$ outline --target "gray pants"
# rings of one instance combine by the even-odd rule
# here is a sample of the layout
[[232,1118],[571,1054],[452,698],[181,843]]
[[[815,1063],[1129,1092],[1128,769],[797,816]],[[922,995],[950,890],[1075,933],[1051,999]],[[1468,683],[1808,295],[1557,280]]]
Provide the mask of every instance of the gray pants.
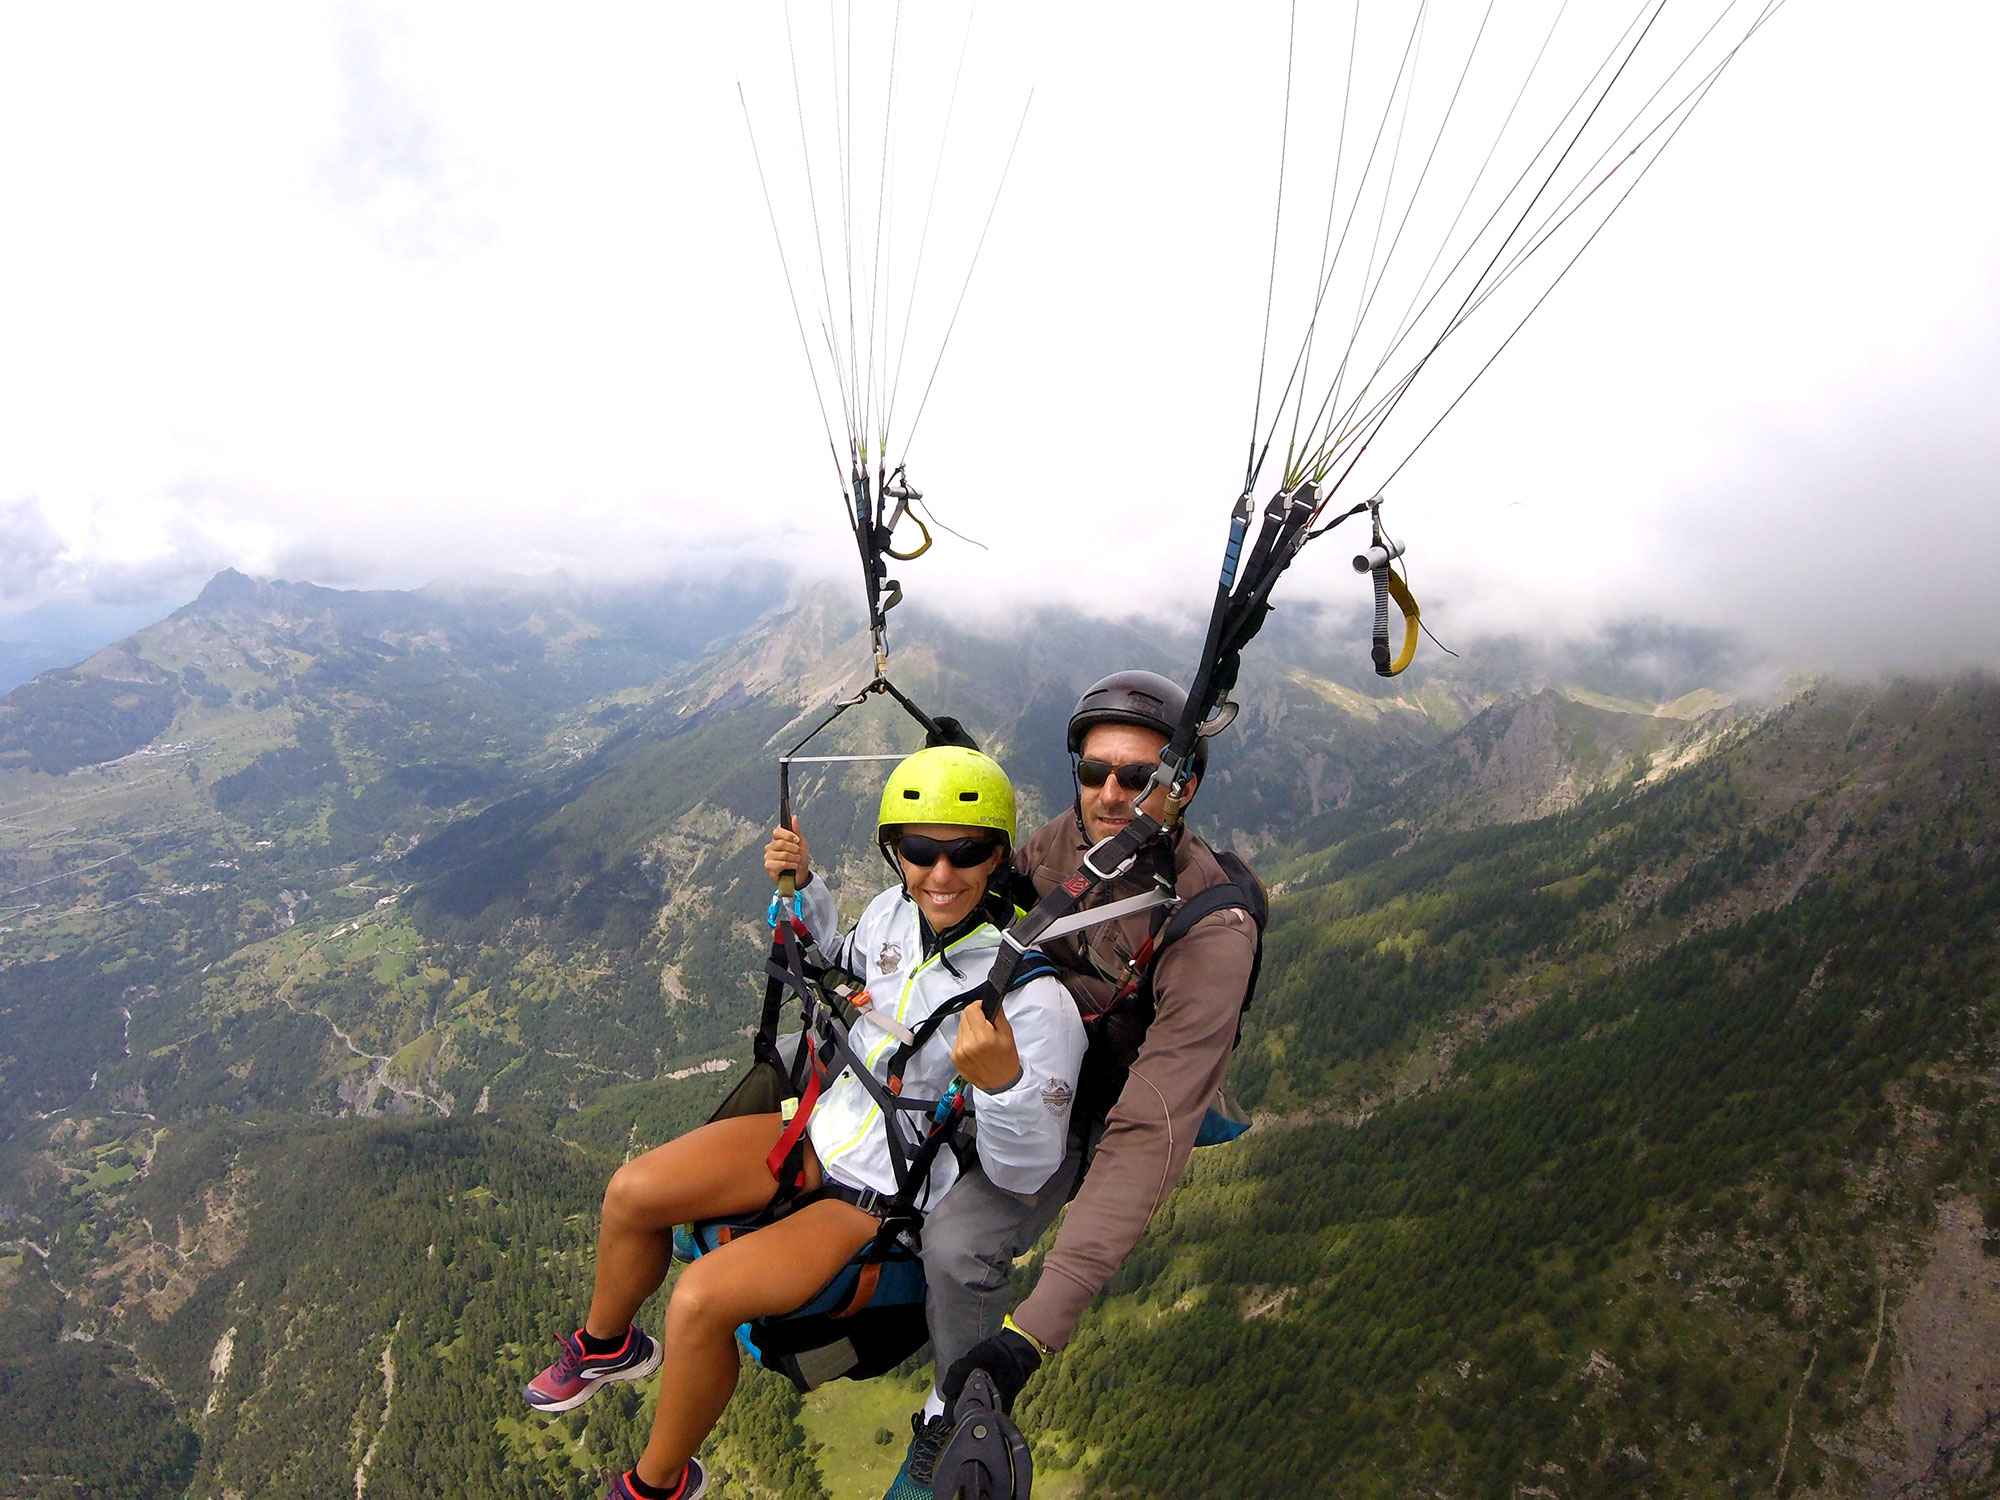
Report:
[[1083,1156],[1074,1145],[1046,1184],[1035,1195],[1016,1194],[997,1187],[979,1169],[963,1173],[927,1215],[923,1231],[923,1260],[927,1282],[926,1309],[934,1356],[934,1381],[940,1386],[951,1365],[982,1340],[997,1333],[1012,1305],[1010,1286],[1013,1260],[1033,1246],[1069,1199]]

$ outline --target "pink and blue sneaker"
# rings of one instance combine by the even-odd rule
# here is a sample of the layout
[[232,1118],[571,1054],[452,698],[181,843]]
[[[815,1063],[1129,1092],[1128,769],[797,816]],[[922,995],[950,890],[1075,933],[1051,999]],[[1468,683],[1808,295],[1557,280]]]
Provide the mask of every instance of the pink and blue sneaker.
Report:
[[603,1382],[640,1380],[656,1371],[661,1361],[660,1350],[650,1337],[634,1328],[629,1328],[621,1345],[607,1353],[591,1353],[584,1347],[581,1329],[558,1339],[562,1352],[558,1360],[532,1379],[524,1389],[527,1405],[546,1414],[564,1413],[586,1401]]

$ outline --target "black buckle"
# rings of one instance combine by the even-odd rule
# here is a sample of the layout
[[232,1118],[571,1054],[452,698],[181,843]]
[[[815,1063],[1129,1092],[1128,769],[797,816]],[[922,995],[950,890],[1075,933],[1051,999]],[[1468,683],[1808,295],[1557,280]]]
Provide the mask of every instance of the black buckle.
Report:
[[849,1204],[879,1220],[887,1218],[887,1211],[893,1204],[893,1196],[872,1188],[854,1188],[830,1179],[823,1182],[821,1191],[827,1195]]

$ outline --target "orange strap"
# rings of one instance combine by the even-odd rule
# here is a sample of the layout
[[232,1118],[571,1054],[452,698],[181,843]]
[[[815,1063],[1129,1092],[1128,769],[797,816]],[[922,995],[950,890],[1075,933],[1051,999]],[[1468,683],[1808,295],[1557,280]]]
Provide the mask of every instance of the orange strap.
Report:
[[829,1314],[830,1318],[840,1319],[849,1317],[867,1307],[872,1300],[879,1284],[881,1265],[880,1261],[868,1261],[861,1266],[854,1291],[840,1309]]

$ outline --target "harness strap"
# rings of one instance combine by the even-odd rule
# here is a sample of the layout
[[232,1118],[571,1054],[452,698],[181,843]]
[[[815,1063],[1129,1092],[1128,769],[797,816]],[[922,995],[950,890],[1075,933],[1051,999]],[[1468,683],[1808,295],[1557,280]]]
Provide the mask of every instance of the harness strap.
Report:
[[1173,855],[1167,839],[1161,838],[1152,842],[1154,890],[1082,912],[1051,925],[1065,933],[1148,909],[1154,911],[1145,940],[1126,963],[1126,977],[1104,1007],[1081,1017],[1087,1023],[1099,1020],[1131,1002],[1145,984],[1151,962],[1160,946],[1169,940],[1161,936],[1187,910],[1187,900],[1177,894]]
[[[985,1003],[990,997],[995,1003],[987,1008],[990,1016],[997,1007],[1001,996],[990,978],[943,1003],[918,1025],[910,1042],[901,1047],[891,1060],[888,1071],[893,1086],[899,1088],[903,1070],[911,1057],[932,1039],[945,1022],[976,1002]],[[1007,977],[1006,992],[1010,993],[1037,978],[1058,976],[1059,970],[1045,955],[1035,951],[1024,966],[1013,968]]]
[[846,1202],[877,1218],[882,1225],[867,1254],[871,1258],[881,1258],[906,1231],[921,1229],[923,1214],[914,1204],[927,1183],[931,1166],[940,1150],[955,1139],[964,1113],[963,1092],[955,1089],[940,1101],[899,1101],[903,1108],[938,1114],[923,1141],[910,1153],[907,1170],[898,1174],[898,1190],[893,1194],[851,1187],[829,1176],[808,1198],[827,1197]]
[[[803,1184],[803,1143],[813,1107],[822,1093],[844,1072],[853,1071],[876,1102],[888,1111],[894,1102],[848,1045],[832,1009],[819,989],[827,967],[800,918],[782,911],[774,924],[772,957],[766,961],[767,989],[757,1037],[757,1050],[775,1057],[778,1019],[786,990],[799,995],[806,1035],[786,1077],[801,1104],[766,1161],[785,1198],[795,1194]],[[900,1187],[907,1177],[907,1154],[893,1129],[889,1132],[890,1163]]]
[[916,1039],[915,1034],[885,1008],[875,1005],[865,989],[859,998],[872,1002],[864,1005],[851,1002],[852,1016],[843,1014],[843,1020],[847,1023],[850,1033],[855,1025],[866,1022],[888,1033],[906,1045],[915,1045]]
[[1052,923],[1039,934],[1037,942],[1047,942],[1087,928],[1163,905],[1176,904],[1179,898],[1172,891],[1156,889],[1132,897],[1074,913]]
[[899,1209],[898,1200],[902,1194],[886,1194],[871,1188],[855,1188],[829,1177],[823,1180],[819,1188],[809,1195],[809,1199],[829,1198],[848,1203],[884,1223],[885,1232],[889,1229],[892,1215],[899,1220],[908,1217],[908,1209]]
[[920,1023],[914,1034],[913,1041],[900,1047],[887,1066],[891,1089],[900,1093],[903,1072],[911,1057],[931,1041],[947,1020],[957,1015],[975,1001],[983,999],[990,987],[983,983],[943,1003]]
[[789,1160],[802,1141],[813,1110],[822,1091],[821,1071],[814,1068],[798,1101],[798,1106],[790,1121],[786,1124],[776,1144],[766,1159],[767,1169],[781,1184],[785,1182]]
[[[1087,895],[1103,882],[1080,870],[1051,890],[1034,908],[1004,932],[987,981],[992,991],[983,1002],[990,1019],[999,1009],[1001,995],[1011,989],[1014,972],[1048,928],[1077,910]],[[1087,860],[1091,868],[1116,871],[1164,831],[1163,825],[1141,810],[1119,833],[1091,848]]]
[[[814,1106],[827,1088],[844,1073],[852,1073],[884,1115],[884,1129],[898,1198],[912,1202],[926,1180],[936,1149],[928,1138],[911,1151],[892,1122],[898,1110],[909,1114],[930,1114],[940,1101],[908,1099],[901,1097],[902,1071],[911,1056],[934,1037],[942,1022],[982,995],[986,987],[982,984],[947,1002],[923,1022],[891,1060],[888,1083],[880,1082],[852,1048],[831,1007],[817,1003],[808,1017],[815,1063],[800,1089],[799,1105],[766,1162],[782,1187],[798,1188],[802,1177],[802,1146]],[[1015,986],[1057,971],[1044,959],[1016,975]],[[810,1047],[800,1047],[802,1060]],[[784,973],[771,964],[774,974]]]
[[828,1315],[834,1319],[845,1319],[866,1308],[873,1299],[881,1277],[881,1260],[869,1259],[860,1266],[854,1290],[842,1305]]
[[[758,1053],[775,1057],[778,1018],[785,992],[795,992],[801,1000],[806,1031],[787,1078],[799,1102],[765,1161],[780,1188],[773,1207],[786,1208],[824,1196],[851,1203],[881,1220],[873,1254],[884,1255],[899,1237],[921,1227],[922,1214],[915,1207],[939,1150],[954,1144],[965,1112],[964,1091],[955,1087],[939,1100],[901,1098],[903,1071],[912,1055],[935,1036],[942,1023],[972,1003],[990,997],[996,1009],[1003,992],[989,979],[944,1003],[913,1031],[886,1015],[874,1017],[901,1040],[883,1083],[849,1044],[848,1027],[861,1016],[846,990],[829,999],[826,989],[847,979],[826,962],[782,891],[773,913],[773,949],[767,964],[766,998],[756,1040]],[[896,1185],[894,1193],[851,1189],[828,1176],[814,1192],[802,1194],[805,1149],[812,1113],[827,1089],[850,1071],[882,1113],[889,1158]],[[1018,948],[1007,956],[1006,992],[1057,970],[1038,952],[1025,966]],[[897,1123],[899,1114],[928,1116],[921,1140],[911,1149]]]
[[905,1229],[921,1229],[923,1214],[916,1206],[916,1200],[927,1185],[932,1165],[940,1150],[956,1138],[964,1112],[963,1092],[954,1092],[942,1119],[936,1120],[923,1141],[912,1154],[909,1174],[878,1214],[882,1225],[874,1243],[872,1255],[885,1255],[892,1244]]
[[1131,1002],[1143,987],[1145,978],[1155,952],[1157,932],[1150,933],[1129,961],[1127,976],[1104,1007],[1082,1018],[1086,1023],[1098,1020],[1115,1012]]
[[911,1171],[911,1157],[898,1133],[889,1122],[897,1110],[929,1109],[929,1104],[918,1101],[904,1101],[898,1095],[900,1080],[894,1080],[886,1087],[853,1050],[830,1014],[823,1014],[816,1019],[822,1036],[820,1052],[827,1087],[843,1073],[851,1073],[884,1115],[884,1128],[892,1172],[900,1189],[906,1185]]
[[[899,1191],[889,1203],[875,1244],[882,1253],[906,1225],[921,1227],[922,1215],[914,1203],[926,1185],[936,1156],[948,1145],[955,1150],[966,1107],[966,1090],[958,1079],[941,1099],[929,1102],[896,1100],[906,1110],[930,1112],[932,1119],[925,1137],[910,1156],[907,1177],[899,1177]],[[990,979],[940,1005],[918,1028],[919,1047],[931,1039],[945,1020],[995,991]],[[1045,955],[1035,952],[1031,964],[1010,974],[1006,990],[1010,992],[1040,977],[1054,977],[1059,970]],[[891,1065],[891,1086],[900,1088],[900,1068],[916,1048],[904,1048]]]

